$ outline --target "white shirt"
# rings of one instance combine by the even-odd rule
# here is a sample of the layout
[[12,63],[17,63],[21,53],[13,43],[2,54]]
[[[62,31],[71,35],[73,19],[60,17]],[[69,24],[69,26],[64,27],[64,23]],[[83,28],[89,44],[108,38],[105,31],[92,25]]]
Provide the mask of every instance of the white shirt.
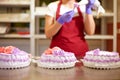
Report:
[[[46,13],[46,15],[48,15],[55,18],[54,19],[56,18],[56,13],[59,1],[55,1],[55,2],[50,3],[47,8],[48,9]],[[61,5],[60,11],[60,15],[64,14],[64,13],[69,11],[73,9],[66,7],[63,5]],[[83,6],[79,6],[83,16],[84,18],[85,12],[85,5],[81,5]],[[78,11],[76,7],[75,9],[74,12],[75,10],[75,15],[73,16],[78,16]]]

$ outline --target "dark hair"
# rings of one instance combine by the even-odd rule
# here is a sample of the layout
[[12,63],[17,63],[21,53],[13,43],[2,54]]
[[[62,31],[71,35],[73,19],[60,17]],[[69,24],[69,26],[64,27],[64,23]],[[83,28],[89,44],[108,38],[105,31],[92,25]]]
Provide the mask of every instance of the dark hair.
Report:
[[78,2],[82,0],[76,0]]

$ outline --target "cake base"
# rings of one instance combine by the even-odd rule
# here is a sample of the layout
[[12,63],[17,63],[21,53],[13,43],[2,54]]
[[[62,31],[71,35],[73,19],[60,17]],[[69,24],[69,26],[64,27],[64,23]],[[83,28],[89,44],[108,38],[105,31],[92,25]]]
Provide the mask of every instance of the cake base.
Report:
[[5,67],[0,67],[0,69],[9,70],[18,69],[25,68],[31,65],[30,64],[29,62],[28,64],[19,66],[9,66],[9,65]]
[[83,65],[86,67],[93,69],[104,70],[108,70],[113,69],[120,68],[120,64],[118,65],[106,65],[108,66],[103,65],[99,66],[101,65],[97,66],[96,64],[96,66],[91,64],[86,64],[88,63],[83,62]]
[[[44,65],[44,66],[38,62],[37,61],[37,66],[42,68],[47,69],[59,70],[72,68],[75,66],[75,63],[73,63],[68,65],[66,64],[67,65],[62,64],[57,66],[54,66],[54,64],[50,66],[51,65],[47,66],[49,65]],[[46,62],[46,64],[47,64],[47,63]]]
[[29,65],[27,66],[21,67],[9,68],[0,68],[0,70],[12,70],[25,68],[30,66]]
[[[44,67],[40,67],[40,68],[53,70],[61,70],[70,69],[74,67],[61,68],[52,68]],[[39,66],[38,65],[38,67],[39,67]]]
[[115,69],[119,69],[120,67],[114,68],[102,68],[96,67],[92,67],[84,66],[90,69],[102,70],[110,70]]

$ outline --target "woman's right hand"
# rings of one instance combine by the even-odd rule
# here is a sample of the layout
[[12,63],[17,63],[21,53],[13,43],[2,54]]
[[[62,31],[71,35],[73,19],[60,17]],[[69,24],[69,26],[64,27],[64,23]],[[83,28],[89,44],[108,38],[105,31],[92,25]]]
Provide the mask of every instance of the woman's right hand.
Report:
[[70,10],[72,11],[69,11],[60,16],[57,20],[58,23],[63,24],[66,22],[70,22],[72,19],[74,15],[74,10]]

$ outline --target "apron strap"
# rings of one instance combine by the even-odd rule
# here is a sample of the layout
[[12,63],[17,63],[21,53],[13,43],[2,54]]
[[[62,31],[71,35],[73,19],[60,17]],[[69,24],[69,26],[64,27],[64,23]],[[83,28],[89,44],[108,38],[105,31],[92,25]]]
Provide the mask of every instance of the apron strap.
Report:
[[60,0],[60,1],[57,8],[56,15],[56,21],[58,19],[60,11],[60,7],[62,3],[62,1]]
[[80,17],[81,15],[82,20],[83,18],[81,11],[79,7],[77,7],[78,13]]

